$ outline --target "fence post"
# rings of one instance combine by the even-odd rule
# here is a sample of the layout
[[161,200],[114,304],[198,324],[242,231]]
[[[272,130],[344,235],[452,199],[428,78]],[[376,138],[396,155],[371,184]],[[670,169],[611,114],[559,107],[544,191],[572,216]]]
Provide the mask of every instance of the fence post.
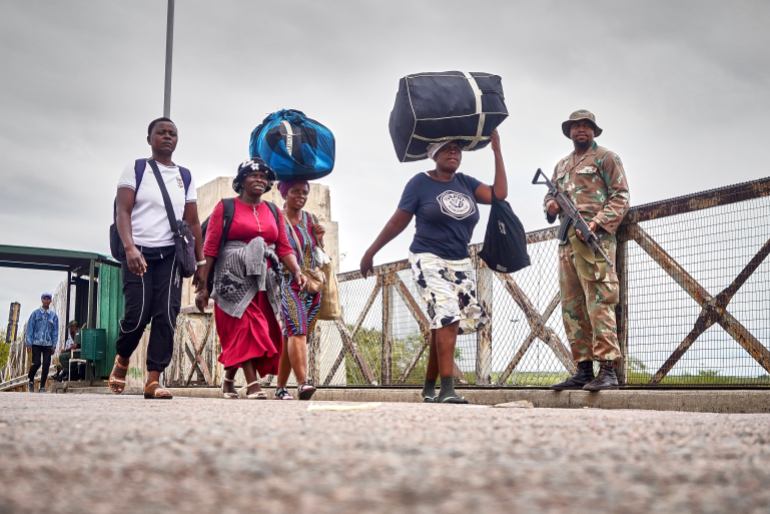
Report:
[[[628,360],[628,281],[627,258],[627,249],[628,241],[626,237],[618,238],[616,254],[616,268],[619,284],[619,300],[615,310],[616,316],[616,326],[619,346],[621,353],[621,357],[616,364],[616,371],[618,375],[618,382],[624,386],[627,382]],[[622,230],[625,236],[626,231]]]
[[315,327],[308,335],[308,375],[313,384],[319,384],[320,382],[319,349],[319,343],[320,337],[319,333],[321,329],[317,321]]
[[493,304],[493,286],[494,278],[493,271],[486,267],[478,257],[477,252],[473,251],[473,258],[477,272],[477,295],[480,304],[488,316],[488,323],[479,330],[476,334],[476,360],[475,365],[476,385],[489,385],[491,381],[492,334]]
[[391,316],[393,296],[392,295],[392,275],[396,272],[390,271],[386,271],[380,277],[382,281],[382,338],[381,361],[381,385],[391,385],[392,369],[392,321]]

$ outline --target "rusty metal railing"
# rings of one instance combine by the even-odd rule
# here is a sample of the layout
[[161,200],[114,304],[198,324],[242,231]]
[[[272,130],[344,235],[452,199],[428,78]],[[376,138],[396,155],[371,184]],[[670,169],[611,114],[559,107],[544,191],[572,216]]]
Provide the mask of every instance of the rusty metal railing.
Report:
[[[617,310],[619,340],[624,358],[617,365],[622,384],[635,387],[770,387],[770,262],[770,179],[762,179],[631,208],[618,234],[617,268],[620,281],[620,301]],[[574,370],[561,319],[555,227],[527,233],[531,266],[509,276],[490,271],[477,256],[479,245],[470,248],[477,275],[479,299],[491,315],[492,324],[478,333],[458,337],[455,373],[460,382],[478,386],[516,387],[549,386]],[[339,386],[421,384],[424,375],[428,322],[405,259],[376,267],[374,275],[364,280],[357,271],[338,274],[343,315],[341,320],[319,322],[309,342],[309,374],[318,385]],[[167,371],[167,381],[173,385],[219,385],[218,342],[210,315],[182,314],[178,323],[174,360]]]
[[[623,383],[630,386],[770,386],[770,267],[766,259],[770,249],[770,179],[762,179],[631,208],[619,233],[617,267],[621,284],[621,299],[617,309],[619,339],[624,357],[618,367]],[[547,386],[574,371],[561,319],[557,269],[555,227],[527,233],[532,266],[512,275],[501,275],[486,268],[477,256],[478,245],[470,247],[477,274],[479,299],[492,314],[492,325],[475,335],[459,336],[455,370],[459,379],[477,386]],[[405,260],[376,267],[374,276],[364,280],[357,271],[339,274],[343,320],[319,323],[311,372],[323,385],[420,384],[425,363],[428,323]]]

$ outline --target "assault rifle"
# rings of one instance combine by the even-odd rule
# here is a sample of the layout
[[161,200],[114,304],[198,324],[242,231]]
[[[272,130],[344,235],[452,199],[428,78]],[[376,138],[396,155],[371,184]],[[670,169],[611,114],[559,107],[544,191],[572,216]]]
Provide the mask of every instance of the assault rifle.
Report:
[[[559,205],[564,216],[563,221],[559,230],[559,239],[563,241],[567,239],[567,233],[570,227],[573,226],[582,233],[584,241],[595,253],[599,255],[606,261],[610,268],[614,268],[614,265],[600,244],[598,236],[592,231],[572,201],[562,192],[558,190],[555,186],[539,168],[532,181],[532,184],[546,185],[550,194]],[[539,176],[542,176],[543,181],[538,181]]]

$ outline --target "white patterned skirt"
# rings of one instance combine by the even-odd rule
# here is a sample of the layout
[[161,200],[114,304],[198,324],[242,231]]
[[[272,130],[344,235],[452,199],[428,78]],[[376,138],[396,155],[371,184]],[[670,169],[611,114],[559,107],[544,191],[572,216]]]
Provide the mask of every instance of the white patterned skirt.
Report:
[[409,253],[409,259],[414,279],[421,297],[426,304],[431,329],[438,329],[459,321],[459,334],[468,334],[476,331],[488,322],[487,314],[479,303],[476,294],[476,284],[473,266],[470,258],[458,260],[447,260],[430,253]]

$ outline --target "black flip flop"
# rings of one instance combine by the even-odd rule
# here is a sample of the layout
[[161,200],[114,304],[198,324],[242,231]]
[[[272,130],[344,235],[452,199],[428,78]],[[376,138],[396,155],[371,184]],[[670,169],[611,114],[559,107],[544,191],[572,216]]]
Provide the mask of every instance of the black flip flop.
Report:
[[316,392],[316,388],[311,384],[305,383],[298,386],[297,391],[299,400],[310,400],[314,393]]

